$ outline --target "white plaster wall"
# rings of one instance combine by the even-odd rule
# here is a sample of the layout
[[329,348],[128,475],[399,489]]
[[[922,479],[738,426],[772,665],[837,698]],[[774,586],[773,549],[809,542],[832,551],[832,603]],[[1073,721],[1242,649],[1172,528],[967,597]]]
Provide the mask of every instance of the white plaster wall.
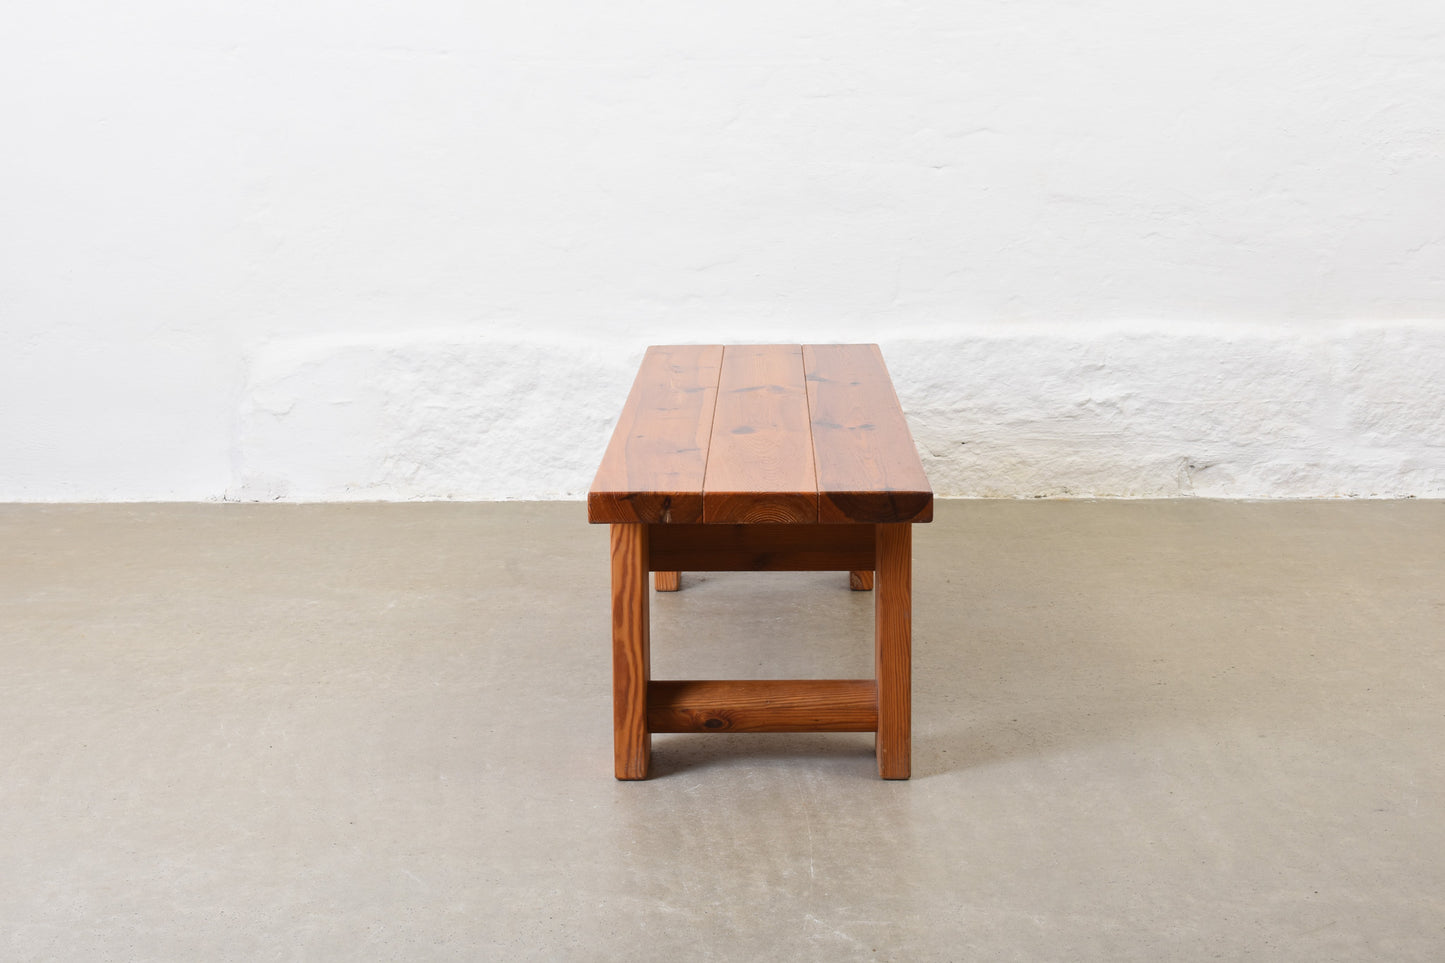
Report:
[[0,499],[552,497],[581,492],[645,343],[682,341],[866,340],[883,342],[938,491],[949,494],[1445,495],[1441,322],[1445,313],[1445,5],[1415,1],[1164,4],[1134,0],[954,3],[482,4],[448,1],[201,5],[165,0],[63,2],[7,10],[0,62]]
[[[1445,495],[1445,325],[1342,326],[1304,333],[1241,326],[1229,329],[1138,324],[1106,327],[954,330],[882,342],[934,489],[945,494],[993,496],[1048,495],[1261,497]],[[585,492],[641,355],[594,339],[500,341],[462,331],[438,330],[346,340],[323,338],[273,344],[256,359],[242,409],[232,498],[255,499],[500,498],[579,497]]]

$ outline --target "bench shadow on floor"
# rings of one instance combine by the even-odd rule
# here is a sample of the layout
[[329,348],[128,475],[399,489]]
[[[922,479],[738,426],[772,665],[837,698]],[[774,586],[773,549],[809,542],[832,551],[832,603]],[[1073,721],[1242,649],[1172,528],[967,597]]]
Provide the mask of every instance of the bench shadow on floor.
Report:
[[[1188,603],[1199,616],[1178,625],[1176,599],[1142,599],[1130,590],[1081,592],[1041,584],[1009,598],[958,592],[940,578],[922,581],[915,593],[913,780],[1120,742],[1146,746],[1187,730],[1206,740],[1225,739],[1241,727],[1275,728],[1295,710],[1286,701],[1241,699],[1233,680],[1250,672],[1250,684],[1302,670],[1279,645],[1281,629],[1260,618],[1238,618],[1253,610],[1278,612],[1282,599],[1235,597],[1221,619],[1208,618],[1210,597],[1226,587],[1197,584]],[[686,573],[681,593],[652,593],[654,678],[839,678],[872,676],[872,593],[849,591],[845,573]],[[872,733],[752,733],[746,734],[666,734],[654,736],[654,776],[662,777],[717,768],[799,765],[875,779]]]

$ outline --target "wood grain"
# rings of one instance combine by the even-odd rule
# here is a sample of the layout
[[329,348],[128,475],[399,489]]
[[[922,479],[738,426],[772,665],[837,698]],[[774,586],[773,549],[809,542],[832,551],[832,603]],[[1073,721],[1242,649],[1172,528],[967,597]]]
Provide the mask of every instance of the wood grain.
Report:
[[712,571],[843,571],[873,568],[875,563],[874,526],[767,525],[694,525],[649,525],[649,561],[655,570]]
[[703,484],[723,349],[719,346],[651,346],[647,351],[587,497],[590,523],[660,522],[699,522],[703,514]]
[[879,774],[883,779],[906,779],[910,777],[911,758],[911,524],[887,524],[876,526],[877,554],[875,593],[875,670],[878,689],[879,716],[876,741],[876,752]]
[[877,728],[877,691],[873,680],[718,680],[652,682],[648,691],[648,727],[655,732],[871,732]]
[[[645,779],[650,768],[651,732],[875,731],[878,772],[885,779],[908,779],[911,771],[911,524],[932,519],[932,493],[877,345],[812,345],[808,346],[690,346],[649,348],[589,494],[589,521],[612,523],[611,546],[615,771],[618,779]],[[676,591],[682,570],[847,570],[852,589],[875,591],[875,680],[651,681],[648,572],[655,570],[657,591]]]
[[762,346],[727,346],[723,355],[704,484],[704,523],[797,523],[818,521],[818,495],[801,346],[794,345],[766,345]]
[[926,522],[932,520],[932,493],[878,345],[807,345],[802,348],[806,375],[819,502],[819,521],[835,523],[858,522],[875,523]]
[[648,563],[648,544],[645,524],[612,524],[611,538],[614,739],[615,773],[618,780],[638,780],[647,778],[650,764],[651,736],[647,726],[647,691],[650,678],[650,619],[647,581]]
[[675,592],[680,590],[680,571],[656,571],[654,575],[654,589],[659,592]]

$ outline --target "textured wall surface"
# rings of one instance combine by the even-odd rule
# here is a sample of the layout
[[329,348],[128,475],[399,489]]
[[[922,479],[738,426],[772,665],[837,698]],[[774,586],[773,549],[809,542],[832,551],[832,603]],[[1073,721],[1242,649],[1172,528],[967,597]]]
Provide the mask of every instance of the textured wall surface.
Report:
[[[885,341],[883,347],[935,491],[950,495],[1007,496],[1051,495],[1263,497],[1445,495],[1445,325],[1343,327],[1317,333],[1158,329],[1143,324],[1099,330],[998,330]],[[493,341],[454,331],[343,341],[320,339],[275,345],[255,362],[239,425],[234,499],[502,498],[579,497],[586,491],[641,354],[593,342]]]
[[1440,494],[1439,321],[1445,318],[1445,5],[1414,0],[1161,4],[1149,0],[838,3],[467,3],[462,0],[214,5],[82,1],[16,6],[0,32],[0,500],[557,495],[575,492],[644,344],[686,341],[881,341],[913,409],[941,491],[964,493]]

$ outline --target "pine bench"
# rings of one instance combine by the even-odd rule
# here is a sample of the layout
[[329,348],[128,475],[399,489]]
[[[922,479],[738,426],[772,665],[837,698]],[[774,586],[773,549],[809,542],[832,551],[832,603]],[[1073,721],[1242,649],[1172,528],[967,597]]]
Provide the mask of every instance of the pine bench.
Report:
[[[910,776],[911,668],[911,524],[931,521],[933,495],[877,345],[689,346],[649,347],[588,495],[589,522],[611,524],[611,559],[615,773],[620,780],[647,778],[653,732],[875,732],[878,773],[887,780]],[[650,672],[648,572],[656,572],[658,590],[677,589],[679,571],[848,571],[853,589],[875,591],[875,678],[858,680],[652,681]]]

